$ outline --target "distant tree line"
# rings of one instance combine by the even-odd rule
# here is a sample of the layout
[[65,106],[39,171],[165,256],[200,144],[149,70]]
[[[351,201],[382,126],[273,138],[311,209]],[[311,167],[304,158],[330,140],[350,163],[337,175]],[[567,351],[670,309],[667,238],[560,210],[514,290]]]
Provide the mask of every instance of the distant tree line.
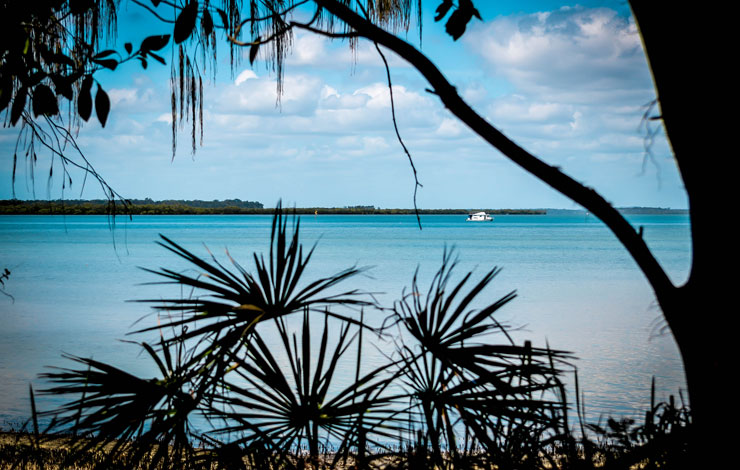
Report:
[[[254,201],[243,201],[236,199],[206,201],[198,200],[169,200],[157,201],[147,198],[127,200],[127,207],[120,204],[113,206],[109,200],[60,200],[48,201],[0,200],[0,214],[11,215],[51,215],[55,214],[76,215],[125,214],[140,215],[254,214],[272,214],[274,209],[264,207],[262,203]],[[290,209],[299,215],[415,215],[414,209],[392,208],[383,209],[370,205],[356,205],[340,207],[311,207]],[[480,209],[492,215],[524,215],[565,214],[586,213],[582,210],[546,209]],[[676,209],[652,207],[627,207],[618,209],[621,214],[635,215],[688,214],[687,209]],[[418,213],[429,215],[464,215],[478,210],[466,209],[420,209]]]
[[148,198],[127,200],[125,204],[112,205],[110,200],[64,200],[42,201],[0,200],[0,214],[10,214],[19,215],[23,214],[44,215],[62,214],[69,215],[129,214],[135,215],[176,214],[242,214],[263,213],[263,204],[253,201],[242,201],[238,199],[231,199],[222,201],[180,200],[172,200],[156,201]]
[[[155,201],[148,199],[129,199],[126,206],[112,206],[109,200],[64,200],[44,201],[0,200],[0,214],[11,215],[62,215],[90,215],[111,214],[156,215],[239,214],[272,214],[274,209],[265,207],[259,202],[231,199],[222,201],[180,200],[171,200]],[[297,214],[346,215],[415,215],[414,209],[383,209],[372,206],[359,205],[337,208],[315,207],[291,209]],[[496,215],[544,215],[547,211],[543,209],[486,209],[486,212]],[[420,214],[468,214],[472,210],[466,209],[428,209],[419,211]]]
[[648,207],[626,207],[624,208],[619,208],[618,210],[621,214],[634,215],[644,215],[667,214],[689,214],[688,209],[679,209]]

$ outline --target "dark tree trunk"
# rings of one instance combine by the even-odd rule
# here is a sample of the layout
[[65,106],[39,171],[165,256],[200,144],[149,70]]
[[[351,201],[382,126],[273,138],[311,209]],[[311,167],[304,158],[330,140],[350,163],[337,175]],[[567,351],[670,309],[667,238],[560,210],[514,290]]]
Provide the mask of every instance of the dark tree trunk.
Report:
[[733,210],[736,197],[728,197],[734,174],[728,166],[727,156],[736,156],[726,124],[728,111],[733,112],[735,105],[728,91],[734,88],[727,79],[735,55],[722,56],[723,48],[733,44],[721,12],[708,8],[680,7],[675,3],[632,0],[631,4],[641,35],[655,84],[662,120],[686,189],[690,208],[693,258],[689,280],[681,287],[655,291],[656,295],[682,355],[696,434],[694,456],[720,463],[724,456],[730,456],[728,424],[735,419],[733,380],[737,366],[730,348],[730,310],[738,311],[732,300],[729,282],[734,273],[734,247],[722,218],[730,201]]

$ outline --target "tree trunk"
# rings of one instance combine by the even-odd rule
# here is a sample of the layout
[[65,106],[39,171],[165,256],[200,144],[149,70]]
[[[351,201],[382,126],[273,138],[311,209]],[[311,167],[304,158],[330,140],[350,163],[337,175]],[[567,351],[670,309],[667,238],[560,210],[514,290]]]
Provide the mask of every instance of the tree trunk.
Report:
[[723,331],[727,331],[727,326],[708,320],[721,311],[719,304],[723,296],[714,295],[706,280],[698,280],[692,276],[688,283],[675,289],[660,302],[666,319],[669,323],[682,357],[687,384],[693,424],[693,435],[690,441],[690,456],[695,468],[721,468],[728,462],[731,455],[729,426],[735,419],[733,372],[737,367],[733,357],[729,352]]
[[731,59],[714,53],[726,45],[734,44],[722,19],[722,12],[708,8],[684,8],[672,3],[643,0],[632,0],[631,4],[654,80],[663,123],[686,189],[690,208],[693,258],[690,277],[685,285],[663,291],[656,289],[656,295],[682,355],[695,429],[695,457],[720,463],[730,455],[728,424],[734,420],[733,385],[729,383],[737,366],[730,350],[729,324],[723,318],[732,303],[727,271],[722,268],[729,263],[734,247],[722,218],[727,216],[726,204],[737,199],[724,195],[733,184],[734,173],[729,170],[726,157],[733,145],[727,137],[731,135],[720,116],[734,107],[726,91],[734,89],[727,81]]

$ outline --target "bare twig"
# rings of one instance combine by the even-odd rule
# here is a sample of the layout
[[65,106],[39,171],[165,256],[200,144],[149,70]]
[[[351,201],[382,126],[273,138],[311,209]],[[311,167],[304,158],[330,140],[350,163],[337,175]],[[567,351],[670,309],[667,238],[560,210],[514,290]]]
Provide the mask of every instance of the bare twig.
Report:
[[402,138],[399,131],[396,118],[392,83],[389,65],[377,42],[376,41],[375,47],[380,56],[383,61],[385,68],[387,77],[391,108],[393,126],[398,140],[403,149],[403,150],[407,157],[413,173],[414,181],[414,192],[413,199],[415,214],[419,228],[422,229],[419,212],[417,205],[417,194],[418,188],[423,186],[419,181],[417,171],[411,155]]
[[643,106],[644,110],[638,131],[644,132],[643,143],[644,150],[643,155],[643,160],[641,170],[641,174],[645,174],[648,163],[652,163],[656,170],[656,175],[659,188],[661,185],[661,169],[656,160],[652,151],[652,147],[655,141],[655,137],[660,133],[660,126],[651,126],[652,121],[660,120],[662,116],[656,116],[652,114],[657,105],[657,98]]

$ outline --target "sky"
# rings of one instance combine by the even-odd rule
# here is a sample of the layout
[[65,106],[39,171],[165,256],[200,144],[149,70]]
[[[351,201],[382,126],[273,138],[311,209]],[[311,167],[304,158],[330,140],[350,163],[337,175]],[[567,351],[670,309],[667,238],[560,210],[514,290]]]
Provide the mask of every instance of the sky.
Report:
[[[297,32],[285,64],[284,91],[278,106],[275,75],[261,55],[251,68],[247,60],[231,75],[226,49],[219,51],[216,78],[204,75],[204,139],[193,156],[187,126],[179,132],[177,155],[172,159],[169,82],[172,47],[162,50],[167,66],[152,61],[146,71],[133,62],[95,75],[113,104],[105,129],[94,118],[80,128],[76,142],[95,169],[123,197],[137,199],[238,199],[262,202],[267,208],[279,201],[296,207],[370,205],[383,208],[413,208],[414,181],[411,167],[394,133],[385,68],[373,45],[362,41],[353,53],[345,42],[331,41],[307,32]],[[687,208],[685,192],[665,137],[659,132],[646,156],[645,106],[656,97],[637,29],[625,1],[589,1],[573,3],[554,0],[477,2],[483,21],[473,20],[462,38],[455,42],[444,33],[444,24],[432,21],[437,1],[424,1],[422,42],[416,29],[403,36],[423,50],[478,113],[528,151],[594,189],[615,205]],[[415,163],[421,185],[417,199],[420,208],[579,208],[486,144],[443,108],[419,73],[388,51],[398,129]],[[15,182],[11,176],[18,128],[0,127],[0,199],[101,198],[103,192],[80,172],[71,170],[72,186],[62,187],[57,159],[54,178],[48,180],[51,156],[40,151],[31,178],[31,163],[20,154]],[[121,2],[117,50],[127,41],[137,44],[147,35],[171,33],[171,28],[135,4]]]

